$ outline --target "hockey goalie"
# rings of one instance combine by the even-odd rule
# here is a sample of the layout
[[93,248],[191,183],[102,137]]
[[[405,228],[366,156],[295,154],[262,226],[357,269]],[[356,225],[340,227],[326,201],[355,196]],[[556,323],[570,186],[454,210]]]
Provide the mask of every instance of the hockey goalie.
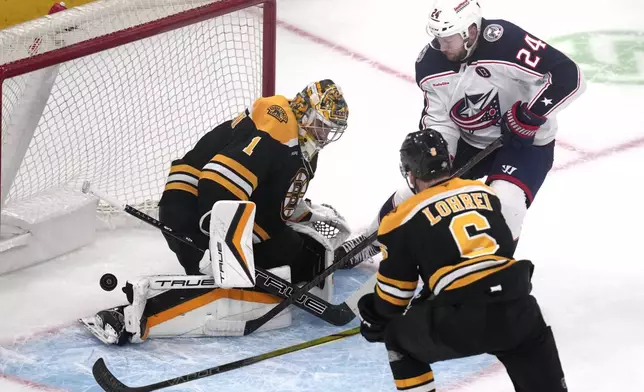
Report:
[[[320,149],[341,137],[347,125],[348,107],[340,89],[333,81],[327,79],[310,84],[290,100],[282,96],[260,98],[233,120],[224,122],[203,136],[183,158],[173,161],[159,206],[159,219],[174,232],[193,240],[194,244],[185,243],[172,236],[164,234],[168,244],[187,274],[184,284],[178,285],[148,277],[128,282],[123,289],[128,305],[102,311],[80,321],[101,341],[108,344],[140,343],[152,337],[199,336],[229,336],[244,335],[245,322],[258,318],[282,300],[255,288],[255,264],[290,282],[306,283],[330,265],[338,249],[349,236],[350,228],[342,216],[330,206],[314,204],[303,198],[316,169]],[[259,328],[266,331],[291,325],[291,315],[288,308]],[[328,301],[332,295],[332,280],[330,276],[311,292]],[[206,281],[212,283],[212,287],[203,287]],[[200,282],[194,289],[189,282]]]

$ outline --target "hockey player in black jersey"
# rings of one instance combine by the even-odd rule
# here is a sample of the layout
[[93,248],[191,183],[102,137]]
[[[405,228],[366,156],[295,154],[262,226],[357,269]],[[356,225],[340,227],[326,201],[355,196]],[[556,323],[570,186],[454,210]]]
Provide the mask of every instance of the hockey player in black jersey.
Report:
[[[385,342],[396,387],[403,391],[427,392],[436,391],[431,363],[485,353],[493,354],[504,364],[517,392],[561,392],[567,390],[552,331],[545,323],[536,299],[530,295],[533,266],[529,260],[513,260],[513,238],[501,212],[501,204],[494,190],[480,181],[450,178],[451,166],[447,144],[439,132],[431,130],[421,130],[408,135],[401,147],[401,170],[414,194],[382,219],[378,233],[384,258],[379,267],[375,292],[360,298],[361,333],[369,342]],[[425,286],[415,298],[419,277]]]
[[519,237],[524,217],[553,164],[553,154],[558,127],[556,115],[584,92],[584,80],[576,63],[555,48],[509,21],[483,18],[478,0],[435,0],[430,2],[427,29],[430,42],[421,52],[416,63],[416,81],[424,95],[424,106],[420,121],[420,129],[433,129],[441,133],[446,140],[456,170],[473,156],[503,134],[503,146],[473,168],[464,178],[480,178],[488,176],[486,181],[499,195],[507,222],[516,241]]
[[[348,107],[340,90],[331,80],[322,80],[307,87],[292,100],[279,96],[258,99],[254,104],[235,119],[223,123],[202,137],[184,157],[173,162],[164,192],[159,203],[161,221],[196,240],[203,248],[207,248],[209,216],[213,204],[219,200],[249,200],[255,202],[257,209],[253,231],[255,241],[254,250],[260,266],[266,269],[289,264],[293,280],[297,282],[309,280],[320,267],[315,260],[318,254],[307,254],[307,246],[299,234],[287,226],[286,222],[311,217],[309,211],[299,211],[304,205],[300,204],[316,169],[319,150],[342,136],[347,124]],[[198,274],[202,253],[166,235],[167,241],[188,274]]]
[[[257,99],[250,107],[232,120],[222,123],[206,134],[183,157],[172,162],[163,194],[159,204],[159,219],[176,233],[191,238],[199,249],[210,249],[211,216],[218,201],[249,201],[254,203],[254,222],[245,221],[252,229],[252,253],[256,265],[294,283],[309,281],[333,261],[332,252],[349,234],[348,224],[332,207],[313,204],[303,197],[315,173],[320,149],[341,137],[347,126],[348,107],[340,88],[329,79],[310,84],[291,100],[279,95]],[[230,287],[214,289],[179,289],[160,292],[150,288],[148,279],[143,278],[126,284],[129,306],[101,312],[94,317],[82,320],[99,339],[106,343],[142,342],[151,336],[237,335],[243,333],[244,321],[258,317],[280,302],[279,298],[253,290],[242,290]],[[186,244],[166,234],[166,241],[188,275],[206,274],[212,276],[220,272],[214,256]],[[289,309],[262,326],[263,330],[290,325]],[[306,222],[324,222],[338,233],[332,240],[323,236]],[[331,294],[330,284],[323,284],[319,294],[328,298]],[[229,232],[247,233],[240,220],[239,228],[231,228]]]

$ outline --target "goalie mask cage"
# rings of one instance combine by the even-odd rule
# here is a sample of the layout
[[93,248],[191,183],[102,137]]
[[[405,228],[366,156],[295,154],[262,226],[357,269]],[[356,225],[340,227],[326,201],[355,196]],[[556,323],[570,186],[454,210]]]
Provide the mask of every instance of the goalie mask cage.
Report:
[[274,94],[276,13],[274,0],[99,0],[0,31],[0,71],[2,132],[1,136],[0,273],[18,268],[68,252],[91,241],[99,220],[112,221],[117,214],[108,207],[80,192],[82,182],[87,180],[106,193],[149,213],[153,213],[162,192],[171,161],[184,155],[204,133],[241,112],[257,98]]

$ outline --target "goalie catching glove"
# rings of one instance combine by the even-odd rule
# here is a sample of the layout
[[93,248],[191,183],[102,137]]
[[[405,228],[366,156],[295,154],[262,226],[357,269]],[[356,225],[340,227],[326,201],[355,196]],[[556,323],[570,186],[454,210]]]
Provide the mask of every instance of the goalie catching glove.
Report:
[[335,208],[327,204],[318,205],[313,203],[308,199],[300,200],[290,220],[294,222],[323,222],[338,229],[341,232],[346,233],[350,233],[351,229],[346,221]]

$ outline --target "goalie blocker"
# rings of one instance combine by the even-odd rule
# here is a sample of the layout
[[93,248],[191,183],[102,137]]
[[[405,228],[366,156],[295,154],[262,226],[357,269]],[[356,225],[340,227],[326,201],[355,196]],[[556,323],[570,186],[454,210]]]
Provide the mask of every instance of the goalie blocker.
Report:
[[[205,253],[200,265],[201,272],[206,275],[186,276],[148,277],[127,283],[124,289],[129,305],[102,311],[93,316],[79,320],[100,340],[107,344],[140,343],[151,337],[240,336],[244,334],[246,322],[260,317],[279,303],[281,299],[255,289],[255,255],[253,251],[252,236],[255,208],[254,203],[238,201],[219,201],[212,207],[210,229],[210,250]],[[333,263],[334,248],[347,237],[346,225],[330,239],[323,235],[313,227],[321,221],[289,222],[289,230],[301,237],[306,251],[299,254],[316,258],[316,273]],[[290,309],[286,308],[258,330],[263,331],[285,327],[291,324]],[[315,288],[310,291],[328,301],[333,295],[332,277],[330,275],[319,288]],[[288,265],[268,269],[269,271],[290,282],[292,269]]]

